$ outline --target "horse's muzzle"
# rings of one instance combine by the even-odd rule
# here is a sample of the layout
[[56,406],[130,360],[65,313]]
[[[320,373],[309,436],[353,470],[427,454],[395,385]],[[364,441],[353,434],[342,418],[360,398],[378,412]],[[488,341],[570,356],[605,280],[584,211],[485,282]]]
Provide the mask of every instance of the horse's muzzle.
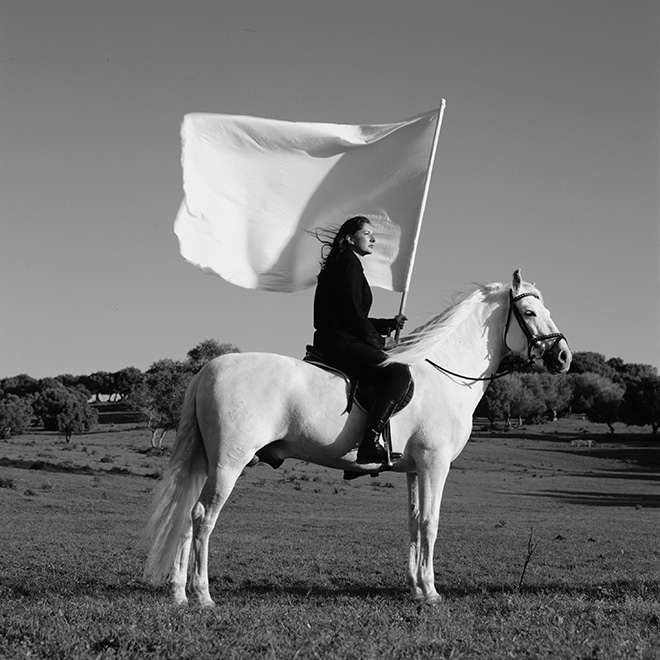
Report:
[[543,358],[544,365],[549,372],[555,374],[564,373],[568,371],[572,360],[572,354],[567,342],[563,337],[554,344],[552,348],[544,353]]

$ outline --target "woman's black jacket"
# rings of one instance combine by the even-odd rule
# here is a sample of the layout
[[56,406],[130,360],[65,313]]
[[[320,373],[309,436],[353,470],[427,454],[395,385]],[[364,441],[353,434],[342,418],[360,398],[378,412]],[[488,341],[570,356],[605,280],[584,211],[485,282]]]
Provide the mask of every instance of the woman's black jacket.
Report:
[[362,265],[357,255],[351,250],[346,250],[333,262],[325,266],[319,275],[314,301],[314,322],[315,332],[314,343],[320,350],[327,350],[351,342],[357,341],[369,344],[375,348],[383,348],[385,342],[383,336],[395,328],[395,321],[391,319],[381,319],[367,318],[374,298],[363,271]]

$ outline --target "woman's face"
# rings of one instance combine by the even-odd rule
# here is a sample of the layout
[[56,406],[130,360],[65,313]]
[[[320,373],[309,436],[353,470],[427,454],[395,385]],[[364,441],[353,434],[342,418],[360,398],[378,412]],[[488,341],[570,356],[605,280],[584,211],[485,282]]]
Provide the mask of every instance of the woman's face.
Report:
[[360,256],[364,256],[372,254],[376,240],[371,225],[367,223],[365,223],[362,228],[353,234],[348,236],[347,239],[353,251]]

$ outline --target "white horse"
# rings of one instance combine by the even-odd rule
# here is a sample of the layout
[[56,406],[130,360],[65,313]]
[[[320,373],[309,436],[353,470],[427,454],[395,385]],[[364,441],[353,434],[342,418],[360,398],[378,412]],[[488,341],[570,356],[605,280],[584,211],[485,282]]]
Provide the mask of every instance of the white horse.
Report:
[[[149,528],[152,544],[144,575],[153,585],[169,581],[175,602],[185,604],[189,558],[192,553],[191,590],[201,606],[212,606],[208,578],[208,541],[221,510],[245,467],[264,461],[276,466],[285,458],[294,458],[336,469],[376,471],[379,465],[356,466],[356,455],[366,417],[356,406],[346,414],[347,390],[344,378],[294,358],[273,354],[243,353],[224,355],[208,363],[192,380],[187,392],[178,433],[167,470],[157,486]],[[390,352],[390,360],[409,363],[416,388],[410,404],[391,419],[392,450],[403,455],[391,469],[408,474],[410,548],[407,579],[413,598],[432,603],[440,599],[434,583],[433,552],[438,528],[441,499],[450,464],[460,453],[470,437],[473,412],[502,359],[510,353],[532,360],[541,357],[550,372],[566,372],[571,362],[571,352],[563,335],[558,332],[537,288],[521,280],[519,270],[515,272],[512,286],[484,285],[412,333]]]

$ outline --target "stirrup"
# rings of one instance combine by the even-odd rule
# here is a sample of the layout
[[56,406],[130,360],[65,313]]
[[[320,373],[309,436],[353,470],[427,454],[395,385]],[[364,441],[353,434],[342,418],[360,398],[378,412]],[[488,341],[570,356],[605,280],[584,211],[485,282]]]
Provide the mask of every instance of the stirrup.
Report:
[[374,453],[370,453],[366,456],[360,456],[360,448],[358,448],[356,459],[356,463],[361,464],[386,464],[388,461],[388,452],[386,448],[380,445],[376,445],[376,447],[370,449]]
[[344,480],[349,481],[368,475],[372,477],[376,477],[380,475],[381,471],[386,471],[391,470],[396,462],[403,458],[403,454],[399,452],[389,452],[387,461],[383,463],[379,469],[375,471],[371,470],[344,470],[343,477]]

